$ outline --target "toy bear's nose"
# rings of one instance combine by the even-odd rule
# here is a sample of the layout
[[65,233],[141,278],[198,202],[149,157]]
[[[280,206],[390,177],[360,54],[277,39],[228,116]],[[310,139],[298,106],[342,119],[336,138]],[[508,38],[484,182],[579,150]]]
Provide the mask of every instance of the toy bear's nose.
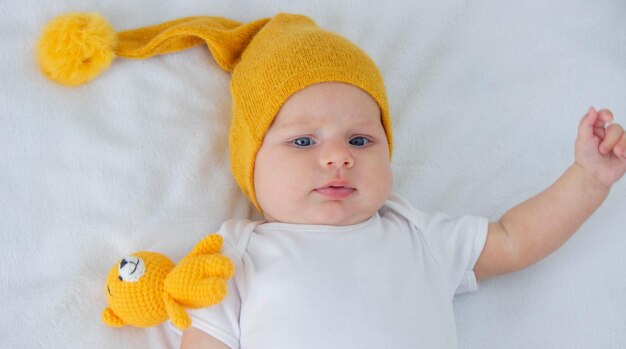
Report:
[[127,256],[120,261],[118,269],[119,273],[118,279],[121,281],[131,282],[135,282],[139,281],[140,277],[144,275],[145,271],[145,264],[143,260],[138,257],[134,256]]

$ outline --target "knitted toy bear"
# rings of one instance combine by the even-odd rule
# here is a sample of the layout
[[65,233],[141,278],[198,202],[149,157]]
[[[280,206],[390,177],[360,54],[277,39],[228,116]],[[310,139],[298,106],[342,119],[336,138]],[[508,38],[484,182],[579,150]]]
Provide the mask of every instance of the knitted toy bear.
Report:
[[222,243],[222,236],[212,233],[199,242],[190,253],[176,265],[167,257],[158,253],[141,251],[122,259],[109,272],[106,283],[106,295],[109,306],[104,310],[102,318],[107,325],[114,327],[129,325],[139,327],[147,327],[159,324],[169,318],[175,326],[182,330],[190,326],[191,321],[184,308],[198,308],[217,304],[226,296],[227,290],[226,281],[234,275],[234,266],[228,258],[220,254]]

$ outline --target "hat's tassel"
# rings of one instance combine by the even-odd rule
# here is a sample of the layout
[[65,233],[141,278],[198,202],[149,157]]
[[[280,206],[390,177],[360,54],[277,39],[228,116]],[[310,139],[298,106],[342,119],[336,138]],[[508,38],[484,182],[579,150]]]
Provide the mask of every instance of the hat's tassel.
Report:
[[96,77],[109,66],[116,56],[128,58],[144,59],[159,54],[174,52],[202,44],[206,44],[217,62],[224,70],[231,71],[239,61],[241,55],[254,36],[270,19],[262,19],[246,24],[220,17],[188,17],[153,26],[116,33],[102,16],[92,13],[74,13],[57,17],[46,26],[38,43],[38,61],[44,74],[51,79],[66,85],[79,85]]
[[117,42],[117,34],[103,17],[94,13],[71,13],[55,18],[45,27],[38,43],[38,62],[44,75],[59,83],[72,86],[81,84],[98,76],[104,69],[108,68],[115,57],[114,49]]

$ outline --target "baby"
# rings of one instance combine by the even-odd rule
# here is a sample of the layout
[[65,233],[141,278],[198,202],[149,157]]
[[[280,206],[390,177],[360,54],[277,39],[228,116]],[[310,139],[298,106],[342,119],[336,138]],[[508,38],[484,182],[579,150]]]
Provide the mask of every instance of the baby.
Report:
[[455,223],[444,216],[428,216],[412,210],[407,203],[391,193],[392,177],[388,147],[377,104],[366,92],[349,84],[330,82],[312,85],[296,93],[286,101],[266,134],[256,158],[254,176],[256,196],[264,215],[265,221],[250,223],[254,227],[235,228],[236,222],[227,222],[219,231],[228,234],[243,229],[247,247],[229,246],[225,253],[237,262],[237,273],[227,300],[215,307],[192,312],[196,326],[184,331],[181,348],[382,348],[440,348],[456,346],[452,301],[453,294],[475,289],[474,276],[480,280],[521,269],[548,255],[568,239],[605,199],[611,186],[626,172],[626,135],[618,123],[605,126],[613,117],[610,111],[590,109],[581,121],[576,142],[576,160],[555,183],[543,192],[508,211],[498,222],[488,223],[476,217],[467,217]]
[[576,146],[576,160],[557,182],[540,194],[511,209],[497,222],[488,223],[484,218],[467,216],[455,222],[444,215],[425,215],[392,193],[391,137],[385,104],[375,97],[384,94],[358,85],[338,73],[338,79],[324,82],[312,81],[287,97],[264,134],[253,164],[253,186],[248,195],[263,215],[265,220],[255,222],[238,220],[226,222],[218,232],[226,238],[224,252],[236,264],[236,275],[230,283],[227,299],[217,306],[191,312],[194,326],[183,333],[181,348],[447,348],[456,346],[452,299],[455,294],[477,289],[476,281],[521,269],[546,256],[567,240],[604,200],[610,188],[626,171],[626,136],[618,123],[605,127],[614,118],[610,111],[590,109],[581,121]]
[[488,222],[485,218],[469,216],[454,220],[442,214],[424,214],[392,192],[391,154],[393,150],[392,129],[382,76],[369,57],[348,40],[324,30],[304,16],[283,14],[245,24],[218,17],[191,17],[119,34],[116,56],[142,58],[207,43],[219,66],[232,73],[233,122],[229,136],[232,172],[240,188],[264,217],[260,222],[243,219],[226,221],[217,232],[224,237],[223,253],[235,263],[235,276],[228,283],[228,295],[221,304],[190,312],[193,326],[182,333],[181,348],[447,348],[457,346],[452,301],[455,294],[476,290],[478,280],[523,269],[554,251],[566,241],[606,198],[612,185],[626,173],[626,135],[609,110],[589,109],[580,122],[575,147],[575,161],[551,187],[506,212],[498,222]]

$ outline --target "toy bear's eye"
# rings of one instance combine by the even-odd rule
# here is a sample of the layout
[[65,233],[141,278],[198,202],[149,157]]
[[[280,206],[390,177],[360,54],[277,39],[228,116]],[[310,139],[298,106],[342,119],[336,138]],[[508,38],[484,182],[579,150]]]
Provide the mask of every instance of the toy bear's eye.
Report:
[[118,278],[120,281],[131,282],[135,282],[139,281],[140,277],[144,275],[145,271],[145,264],[143,260],[135,256],[130,255],[126,257],[121,260],[118,268],[119,274]]

